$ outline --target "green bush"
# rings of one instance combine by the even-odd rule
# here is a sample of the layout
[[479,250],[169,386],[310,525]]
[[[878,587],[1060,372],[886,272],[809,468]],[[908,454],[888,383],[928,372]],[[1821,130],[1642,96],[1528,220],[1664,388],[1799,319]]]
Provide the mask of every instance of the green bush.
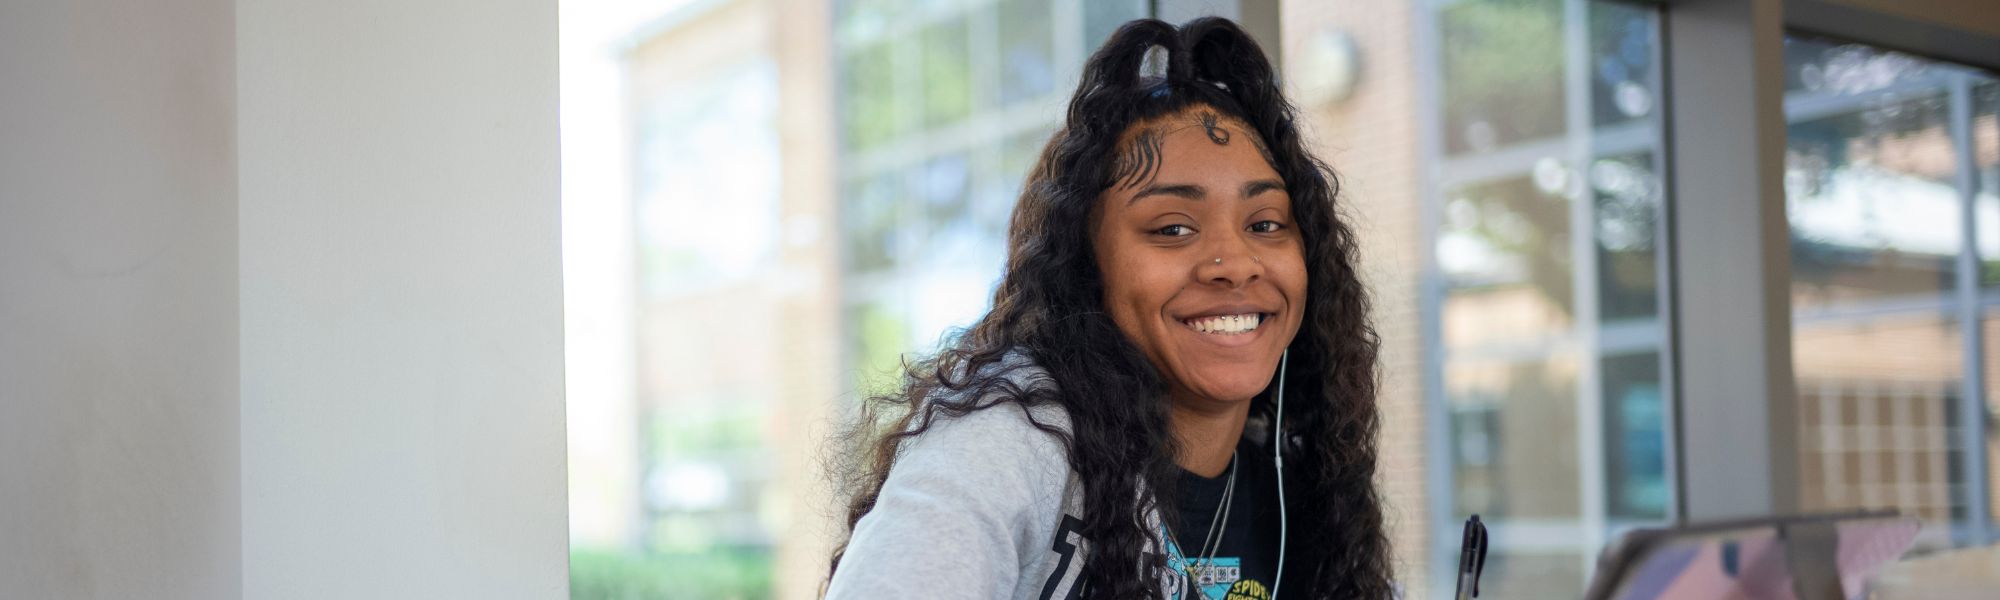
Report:
[[592,549],[575,549],[570,556],[571,600],[643,600],[695,598],[723,600],[767,599],[772,596],[772,560],[768,551],[732,550],[682,554],[641,554]]

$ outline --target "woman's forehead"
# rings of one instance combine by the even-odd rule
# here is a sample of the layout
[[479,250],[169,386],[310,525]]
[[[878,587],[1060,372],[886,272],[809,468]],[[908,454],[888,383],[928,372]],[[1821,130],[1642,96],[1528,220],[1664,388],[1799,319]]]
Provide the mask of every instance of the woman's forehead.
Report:
[[1256,136],[1253,130],[1243,119],[1223,113],[1205,104],[1194,104],[1175,112],[1138,121],[1129,126],[1120,135],[1119,148],[1128,148],[1133,141],[1148,133],[1160,137],[1197,128],[1209,136],[1214,143],[1225,144],[1236,140],[1238,136]]
[[[1169,145],[1174,146],[1174,155],[1183,156],[1191,150],[1197,152],[1212,150],[1235,151],[1254,150],[1265,165],[1275,170],[1276,163],[1254,130],[1241,120],[1221,113],[1208,106],[1196,105],[1172,114],[1136,123],[1121,137],[1113,163],[1110,192],[1130,191],[1144,186],[1155,179],[1162,169],[1168,168]],[[1202,165],[1186,164],[1176,168]]]

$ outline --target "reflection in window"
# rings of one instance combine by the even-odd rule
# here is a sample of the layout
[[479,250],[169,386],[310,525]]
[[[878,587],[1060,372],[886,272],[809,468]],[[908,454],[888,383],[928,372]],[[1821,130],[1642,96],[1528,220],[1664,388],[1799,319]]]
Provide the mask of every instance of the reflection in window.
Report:
[[1610,462],[1607,466],[1609,511],[1613,517],[1637,520],[1656,520],[1665,518],[1672,498],[1666,471],[1666,407],[1663,401],[1660,369],[1661,359],[1655,351],[1604,356],[1601,373],[1605,406],[1604,422],[1606,454]]
[[1952,182],[1955,170],[1942,93],[1926,95],[1818,118],[1795,120],[1789,125],[1787,151],[1788,219],[1793,225],[1793,279],[1797,305],[1809,307],[1862,306],[1891,299],[1942,298],[1953,288],[1960,240],[1960,204]]
[[1642,320],[1655,318],[1659,311],[1659,284],[1657,234],[1660,230],[1660,179],[1655,170],[1655,158],[1650,152],[1630,155],[1598,158],[1593,162],[1588,175],[1596,204],[1595,211],[1598,292],[1600,296],[1599,317],[1605,323],[1635,319]]
[[1443,80],[1448,85],[1442,102],[1446,150],[1450,154],[1489,152],[1501,147],[1563,134],[1565,126],[1563,0],[1505,0],[1486,2],[1457,2],[1438,10]]
[[1461,445],[1454,454],[1462,461],[1457,466],[1457,509],[1462,512],[1498,515],[1524,522],[1572,521],[1579,516],[1580,492],[1575,474],[1578,467],[1575,444],[1547,444],[1550,432],[1574,431],[1576,424],[1576,362],[1567,355],[1527,361],[1456,360],[1447,367],[1446,379],[1456,428],[1453,436]]
[[1006,223],[1026,172],[1049,135],[1084,58],[1120,24],[1147,14],[1145,2],[1084,2],[1080,0],[979,0],[945,3],[918,0],[855,0],[836,4],[835,25],[842,141],[840,219],[843,254],[844,354],[859,390],[879,391],[893,382],[904,354],[931,349],[956,327],[964,327],[985,311],[1004,259]]
[[924,128],[934,128],[953,123],[968,116],[972,109],[972,86],[969,42],[966,22],[962,19],[951,19],[925,29],[919,35],[919,54],[921,65],[921,102]]
[[[1984,542],[1993,536],[1990,467],[1994,455],[1991,351],[1992,323],[1971,306],[2000,308],[2000,296],[1987,293],[2000,256],[2000,206],[1976,187],[1993,176],[1995,130],[1991,75],[1863,45],[1794,36],[1785,45],[1788,135],[1785,184],[1792,257],[1793,359],[1799,403],[1801,496],[1808,509],[1895,507],[1926,522],[1920,548]],[[1973,348],[1987,348],[1988,364],[1968,369]],[[1986,378],[1985,389],[1967,384],[1970,373]],[[1968,212],[1974,235],[1965,237]]]
[[[1448,472],[1449,514],[1431,515],[1439,527],[1452,528],[1472,512],[1493,525],[1495,545],[1481,587],[1500,597],[1560,597],[1580,594],[1598,550],[1615,528],[1666,521],[1670,504],[1663,386],[1659,221],[1661,210],[1657,12],[1628,3],[1579,0],[1496,0],[1427,4],[1437,43],[1435,138],[1437,180],[1433,243],[1437,284],[1435,370],[1453,447],[1430,450]],[[1439,536],[1431,561],[1438,572],[1456,566],[1457,540]]]
[[1001,47],[999,52],[1000,74],[998,89],[999,105],[1006,106],[1019,101],[1033,99],[1055,91],[1056,80],[1054,50],[1054,38],[1045,0],[1000,0],[998,31]]
[[[1536,170],[1559,170],[1554,178],[1521,177],[1448,189],[1437,240],[1437,259],[1447,287],[1444,330],[1447,348],[1524,338],[1568,328],[1573,315],[1572,264],[1570,253],[1570,209],[1563,195],[1566,179],[1556,159],[1538,161]],[[1511,318],[1495,319],[1492,310],[1504,310]]]

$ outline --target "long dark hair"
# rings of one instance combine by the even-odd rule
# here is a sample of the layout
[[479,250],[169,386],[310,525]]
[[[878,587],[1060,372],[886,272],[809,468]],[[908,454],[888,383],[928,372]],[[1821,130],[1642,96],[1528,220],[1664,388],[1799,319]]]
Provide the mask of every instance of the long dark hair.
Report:
[[[1291,346],[1286,390],[1287,487],[1292,504],[1286,574],[1313,598],[1388,598],[1392,567],[1376,485],[1378,413],[1375,403],[1378,338],[1368,319],[1368,302],[1355,269],[1355,235],[1336,213],[1337,180],[1331,169],[1308,152],[1268,59],[1254,41],[1230,20],[1203,17],[1178,28],[1152,18],[1126,23],[1088,60],[1062,126],[1044,148],[1013,211],[1005,270],[988,314],[946,342],[935,355],[906,363],[901,390],[864,401],[860,418],[842,439],[853,458],[833,469],[837,486],[847,497],[846,532],[873,508],[902,441],[926,431],[933,421],[1008,403],[1061,405],[1070,417],[1070,430],[1039,421],[1036,426],[1060,438],[1085,490],[1082,534],[1092,545],[1081,583],[1092,598],[1159,598],[1164,558],[1141,554],[1152,537],[1143,516],[1156,507],[1170,523],[1178,520],[1169,498],[1178,479],[1177,444],[1169,426],[1167,388],[1161,375],[1104,312],[1103,286],[1092,244],[1092,211],[1113,181],[1121,137],[1132,125],[1199,107],[1211,108],[1251,126],[1285,183],[1304,246],[1308,283],[1304,321]],[[1008,381],[1008,352],[1023,352],[1048,374],[1053,386],[1020,386]],[[1165,51],[1164,75],[1141,73],[1155,49]],[[1252,400],[1252,414],[1268,415],[1273,408],[1268,393]],[[846,542],[833,553],[828,576],[838,569]],[[1141,497],[1135,466],[1154,497]],[[944,398],[973,398],[978,402],[945,402]]]

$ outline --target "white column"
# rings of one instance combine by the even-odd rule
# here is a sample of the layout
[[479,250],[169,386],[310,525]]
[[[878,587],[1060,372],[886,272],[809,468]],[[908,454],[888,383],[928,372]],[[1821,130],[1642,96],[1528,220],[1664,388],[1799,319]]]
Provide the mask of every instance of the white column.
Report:
[[1794,512],[1798,508],[1797,423],[1791,357],[1789,242],[1782,183],[1785,135],[1782,107],[1782,13],[1779,0],[1689,0],[1672,4],[1665,12],[1671,165],[1674,326],[1679,417],[1677,491],[1681,518],[1697,520]]
[[236,13],[239,98],[242,452],[242,590],[245,598],[561,598],[567,586],[557,104],[557,24],[555,3],[520,0],[469,3],[432,0],[241,0]]

